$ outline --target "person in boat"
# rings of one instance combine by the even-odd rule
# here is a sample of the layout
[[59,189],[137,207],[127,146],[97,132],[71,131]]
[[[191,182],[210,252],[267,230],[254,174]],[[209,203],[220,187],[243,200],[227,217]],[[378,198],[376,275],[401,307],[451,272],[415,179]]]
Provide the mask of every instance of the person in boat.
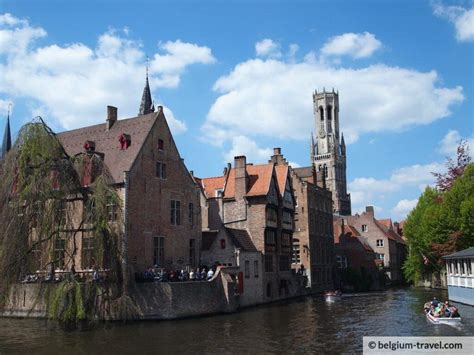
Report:
[[450,316],[450,318],[456,318],[460,317],[460,315],[458,311],[457,306],[456,308],[453,304],[450,308],[449,306]]
[[432,299],[431,304],[432,305],[436,307],[438,306],[440,302],[438,301],[436,297],[433,297],[433,301]]

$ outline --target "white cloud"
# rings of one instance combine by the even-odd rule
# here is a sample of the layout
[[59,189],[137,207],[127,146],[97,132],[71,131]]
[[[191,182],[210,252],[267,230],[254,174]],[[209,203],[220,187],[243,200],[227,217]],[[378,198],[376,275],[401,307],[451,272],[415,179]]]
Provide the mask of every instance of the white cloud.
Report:
[[[263,39],[255,44],[255,48],[257,56],[266,57],[266,56],[276,58],[281,57],[280,45],[272,40],[270,39]],[[298,50],[294,46],[290,48],[290,53],[292,52],[296,53],[295,49]]]
[[245,155],[248,162],[252,162],[259,163],[268,161],[273,153],[272,149],[268,148],[263,148],[259,147],[257,143],[247,137],[238,135],[240,136],[232,136],[232,148],[224,157],[227,162],[233,162],[235,156]]
[[459,41],[470,41],[474,40],[474,7],[472,7],[467,9],[463,7],[459,6],[445,6],[441,4],[435,4],[433,7],[433,12],[436,16],[447,19],[449,21],[454,24],[456,32],[456,39]]
[[[127,36],[128,31],[111,30],[99,36],[95,48],[81,43],[75,43],[64,45],[53,44],[40,46],[36,40],[47,35],[42,28],[32,27],[27,20],[16,18],[8,14],[0,16],[0,70],[3,75],[0,84],[0,93],[13,99],[22,98],[29,100],[32,113],[44,112],[46,121],[62,128],[70,129],[103,122],[106,115],[106,105],[118,105],[119,117],[132,117],[137,114],[145,79],[145,55],[140,42]],[[211,64],[216,61],[209,48],[177,40],[159,44],[159,52],[154,54],[150,64],[149,76],[152,92],[159,87],[174,88],[178,86],[182,75],[189,66],[195,64]],[[174,133],[180,132],[186,129],[186,124],[174,117],[171,111],[165,108],[165,114]]]
[[314,130],[312,99],[311,94],[316,89],[337,87],[340,94],[340,122],[347,144],[356,141],[360,135],[368,132],[399,131],[417,125],[424,125],[450,115],[451,106],[464,100],[462,87],[449,88],[441,86],[438,74],[434,71],[422,72],[412,69],[383,65],[372,65],[357,69],[332,66],[318,61],[314,53],[310,52],[305,56],[303,61],[268,59],[251,59],[237,64],[229,74],[220,77],[214,84],[214,90],[220,94],[210,108],[203,126],[203,131],[207,138],[212,138],[213,144],[221,145],[234,134],[252,137],[263,136],[290,139],[307,140],[310,131]]
[[474,135],[471,135],[471,137],[461,137],[460,133],[456,130],[450,130],[442,139],[439,145],[439,152],[449,157],[455,157],[457,152],[457,148],[461,140],[465,139],[470,149],[471,157],[474,153]]
[[[375,203],[380,203],[392,196],[411,187],[424,187],[434,184],[435,179],[431,172],[441,172],[445,167],[440,163],[434,162],[429,164],[417,164],[397,169],[393,171],[388,179],[377,179],[370,177],[358,177],[348,184],[348,189],[351,194],[351,200],[354,211],[362,210],[368,205],[372,205]],[[400,218],[402,214],[398,209],[397,212],[391,211],[396,214],[397,218]]]
[[407,199],[401,199],[397,204],[392,210],[392,212],[397,218],[399,220],[405,219],[406,215],[415,207],[418,201],[418,199],[409,200]]
[[321,50],[321,53],[325,56],[344,56],[346,55],[356,59],[365,58],[370,57],[374,52],[382,47],[382,43],[372,34],[367,32],[362,33],[345,33],[341,35],[330,38],[324,45]]

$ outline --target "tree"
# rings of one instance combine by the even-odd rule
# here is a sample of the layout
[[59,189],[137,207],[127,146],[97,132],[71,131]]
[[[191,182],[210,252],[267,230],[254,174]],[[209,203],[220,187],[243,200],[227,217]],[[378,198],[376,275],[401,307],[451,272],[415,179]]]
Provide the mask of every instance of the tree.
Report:
[[462,175],[466,167],[471,161],[470,153],[468,144],[466,140],[460,140],[459,144],[457,148],[456,161],[449,157],[446,164],[447,168],[447,173],[432,173],[436,178],[436,185],[440,191],[448,191],[452,186],[455,180]]

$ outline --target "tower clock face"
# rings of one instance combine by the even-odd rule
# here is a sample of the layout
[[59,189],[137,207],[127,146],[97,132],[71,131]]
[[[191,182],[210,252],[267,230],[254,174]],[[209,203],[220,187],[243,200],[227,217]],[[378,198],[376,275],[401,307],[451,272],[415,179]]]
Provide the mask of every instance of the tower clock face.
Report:
[[319,132],[319,136],[320,138],[324,138],[325,136],[325,131],[322,129],[320,129]]

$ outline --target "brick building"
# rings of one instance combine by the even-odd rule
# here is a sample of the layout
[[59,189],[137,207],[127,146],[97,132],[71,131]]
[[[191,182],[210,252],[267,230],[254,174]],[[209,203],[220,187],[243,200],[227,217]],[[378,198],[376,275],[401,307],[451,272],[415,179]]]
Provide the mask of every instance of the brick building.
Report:
[[[202,187],[203,195],[202,203],[203,215],[207,215],[207,221],[203,220],[204,235],[215,232],[214,245],[210,247],[213,253],[202,252],[205,258],[221,262],[237,263],[235,254],[246,255],[247,264],[253,268],[253,283],[258,278],[259,291],[255,298],[261,297],[259,303],[289,296],[296,285],[291,270],[292,240],[294,228],[294,198],[289,166],[276,165],[272,162],[261,165],[247,164],[245,156],[236,156],[233,167],[229,164],[224,171],[224,176],[198,179]],[[247,274],[246,263],[241,260],[238,266]],[[231,248],[223,248],[221,243],[230,244]],[[243,238],[248,241],[247,234],[252,243],[242,243]],[[259,254],[250,256],[256,249]],[[244,288],[246,283],[244,278]]]
[[362,237],[355,227],[348,224],[344,218],[337,216],[334,220],[334,251],[336,263],[335,274],[335,286],[340,289],[347,290],[351,290],[364,291],[378,289],[381,287],[380,272],[380,265],[383,269],[383,263],[376,256],[375,252],[365,239]]
[[[133,271],[141,271],[154,265],[176,269],[189,265],[194,266],[199,262],[201,246],[201,222],[199,188],[188,171],[178,151],[161,106],[154,111],[147,79],[138,117],[118,120],[117,108],[108,105],[106,119],[104,123],[64,132],[57,134],[68,155],[91,154],[99,156],[108,170],[114,187],[122,201],[122,206],[110,206],[109,223],[117,223],[115,209],[122,208],[123,224],[117,228],[123,228],[124,236],[121,246],[127,249],[125,255]],[[73,256],[76,271],[88,270],[95,264],[91,257],[94,246],[94,232],[85,226],[80,228],[70,240],[68,245],[58,238],[54,250],[56,258],[63,259],[61,255],[69,254],[74,244],[77,249]],[[72,210],[73,220],[81,221],[84,209],[82,202],[68,202],[65,208]],[[55,266],[68,271],[72,264],[65,259],[64,264]],[[93,175],[82,182],[86,188],[93,183]],[[49,261],[45,260],[40,267],[44,267]]]
[[377,257],[382,263],[389,282],[397,283],[403,281],[403,277],[401,268],[406,257],[406,244],[403,238],[397,234],[390,219],[384,220],[377,220],[374,215],[374,210],[373,206],[367,206],[366,211],[361,214],[357,214],[353,216],[344,216],[348,223],[357,229],[357,230],[375,252]]
[[292,174],[295,196],[297,201],[295,223],[294,244],[293,267],[298,268],[303,265],[307,272],[313,292],[319,292],[333,289],[334,250],[332,218],[333,220],[332,207],[333,204],[331,191],[326,190],[322,173],[316,173],[314,167],[307,167],[292,169]]

